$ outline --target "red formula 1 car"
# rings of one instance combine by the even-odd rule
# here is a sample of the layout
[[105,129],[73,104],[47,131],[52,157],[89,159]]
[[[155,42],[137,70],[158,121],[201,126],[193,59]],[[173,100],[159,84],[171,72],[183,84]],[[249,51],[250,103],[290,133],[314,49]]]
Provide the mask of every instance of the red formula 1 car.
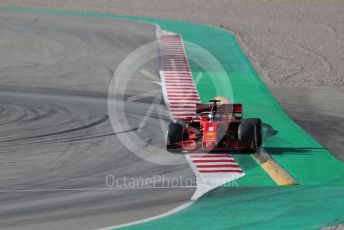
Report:
[[211,151],[240,151],[249,150],[254,151],[262,145],[262,129],[261,120],[257,118],[243,119],[242,104],[220,104],[220,100],[210,100],[210,104],[197,104],[196,107],[197,118],[188,118],[170,123],[168,129],[166,137],[166,147],[168,151],[174,152],[195,150],[208,152]]

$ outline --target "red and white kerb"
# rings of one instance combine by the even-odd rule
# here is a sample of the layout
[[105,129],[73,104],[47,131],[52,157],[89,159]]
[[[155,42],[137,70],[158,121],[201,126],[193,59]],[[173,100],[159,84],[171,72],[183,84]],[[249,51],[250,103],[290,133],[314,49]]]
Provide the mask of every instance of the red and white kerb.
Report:
[[189,152],[189,160],[199,173],[208,173],[206,174],[219,173],[223,174],[226,173],[240,173],[244,172],[242,170],[235,160],[231,154],[226,153],[226,154],[198,153]]
[[[183,40],[179,35],[171,33],[165,33],[160,35],[160,49],[162,57],[162,68],[160,72],[161,80],[165,101],[171,112],[172,118],[174,120],[183,119],[187,117],[196,117],[196,104],[200,103],[200,99],[194,82],[192,76],[188,60],[185,51]],[[205,193],[223,184],[237,179],[245,175],[245,174],[231,154],[219,154],[190,152],[185,155],[196,176],[197,184],[197,188],[195,193],[191,199],[197,199]]]
[[163,84],[165,84],[165,94],[167,101],[166,101],[170,109],[173,120],[182,119],[188,117],[195,117],[196,113],[196,104],[201,102],[194,82],[192,76],[188,60],[186,55],[183,41],[179,35],[175,34],[166,34],[160,36],[160,47],[162,58],[163,69],[161,75]]

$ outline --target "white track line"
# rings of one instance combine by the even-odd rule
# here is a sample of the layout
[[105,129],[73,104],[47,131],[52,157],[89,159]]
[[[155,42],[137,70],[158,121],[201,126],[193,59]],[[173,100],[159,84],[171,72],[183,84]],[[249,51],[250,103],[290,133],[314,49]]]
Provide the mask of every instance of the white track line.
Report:
[[[133,225],[140,224],[158,219],[169,216],[182,210],[192,205],[195,201],[191,200],[171,210],[159,215],[144,219],[127,223],[125,224],[117,225],[99,229],[100,230],[109,230],[114,229],[131,226]],[[179,74],[185,75],[186,74],[191,75],[191,71],[174,71],[176,70],[170,71],[161,71],[160,69],[159,73],[160,75],[162,88],[165,104],[168,105],[168,99],[165,82],[165,73],[169,74],[169,79],[171,76],[175,76],[179,77],[180,75]],[[160,35],[165,34],[163,35],[171,34],[175,35],[176,34],[165,31],[162,31],[158,25],[156,25],[156,34],[157,40],[160,40],[160,46],[161,44],[161,40],[162,36]],[[185,55],[185,52],[181,54]],[[196,89],[195,92],[197,93]],[[171,116],[172,118],[172,113]]]
[[192,205],[194,202],[195,201],[191,200],[171,210],[156,216],[155,216],[141,220],[136,221],[125,224],[109,227],[98,229],[99,230],[107,230],[116,229],[133,225],[140,224],[150,221],[162,218],[176,213]]

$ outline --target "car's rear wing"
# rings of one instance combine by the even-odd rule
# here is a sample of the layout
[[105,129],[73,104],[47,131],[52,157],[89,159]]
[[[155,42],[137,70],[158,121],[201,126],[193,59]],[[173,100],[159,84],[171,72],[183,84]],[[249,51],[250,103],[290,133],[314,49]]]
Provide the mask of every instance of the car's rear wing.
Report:
[[217,111],[217,106],[213,104],[196,104],[196,113],[210,112],[213,108],[214,111]]
[[242,104],[223,104],[219,106],[212,104],[197,104],[196,107],[196,113],[210,112],[213,108],[213,111],[216,111],[220,113],[228,113],[237,114],[241,114],[243,113]]

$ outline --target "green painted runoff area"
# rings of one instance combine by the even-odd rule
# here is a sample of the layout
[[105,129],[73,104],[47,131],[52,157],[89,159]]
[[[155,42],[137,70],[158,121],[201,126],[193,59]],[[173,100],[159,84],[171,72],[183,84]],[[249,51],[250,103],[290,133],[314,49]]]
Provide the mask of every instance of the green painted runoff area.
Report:
[[[133,229],[232,229],[238,228],[251,229],[318,229],[324,226],[333,226],[344,222],[344,164],[333,156],[286,115],[250,63],[233,35],[226,31],[213,27],[191,23],[143,18],[125,17],[120,17],[107,14],[57,11],[59,10],[41,10],[10,8],[1,8],[6,10],[24,11],[46,13],[65,14],[111,18],[121,18],[149,22],[157,24],[163,29],[181,34],[184,40],[197,45],[211,53],[222,65],[224,72],[217,73],[218,80],[211,79],[212,74],[204,67],[190,61],[194,79],[198,82],[197,87],[203,103],[216,96],[227,96],[237,103],[243,103],[245,117],[260,117],[264,123],[264,130],[265,136],[263,145],[269,154],[299,182],[300,186],[283,187],[277,186],[259,165],[255,161],[251,155],[237,153],[235,157],[247,175],[230,184],[239,187],[222,187],[210,192],[204,196],[192,206],[175,214],[161,219],[132,226],[126,228]],[[220,79],[229,77],[230,84],[219,85],[215,82],[227,82]],[[186,43],[186,49],[188,56],[193,49]],[[232,87],[233,91],[233,98],[230,92],[225,90]]]
[[242,229],[249,230],[262,229],[266,230],[287,229],[320,229],[327,226],[336,226],[344,222],[344,209],[343,201],[344,187],[308,186],[292,186],[284,187],[280,186],[274,187],[222,187],[208,193],[190,207],[170,216],[152,221],[124,228],[129,230],[162,229],[160,230],[175,229],[213,230]]

